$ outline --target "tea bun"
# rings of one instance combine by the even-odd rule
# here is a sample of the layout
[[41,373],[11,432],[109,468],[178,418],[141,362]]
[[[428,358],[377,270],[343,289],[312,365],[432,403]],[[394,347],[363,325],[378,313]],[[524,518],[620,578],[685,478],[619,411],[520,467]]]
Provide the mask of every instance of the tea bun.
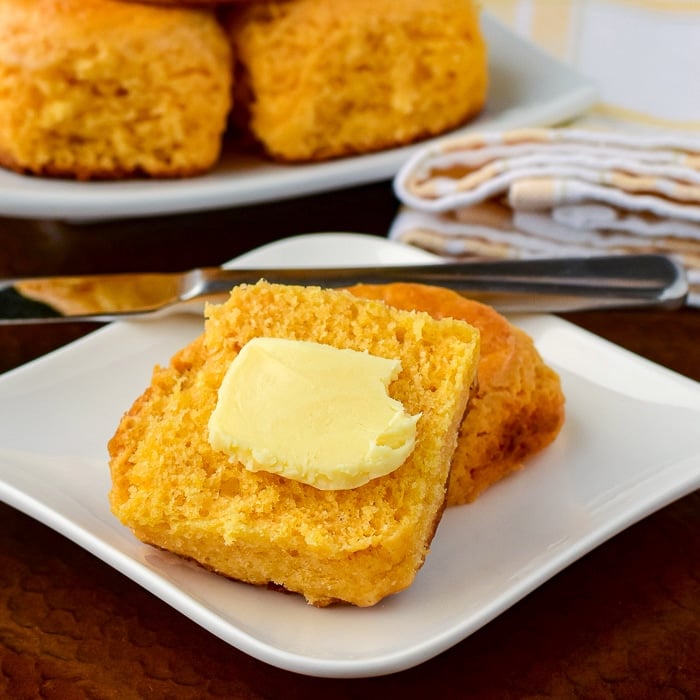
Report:
[[88,179],[145,175],[161,177],[187,176],[208,170],[218,158],[231,104],[232,62],[230,44],[213,11],[205,9],[162,7],[105,0],[4,0],[0,5],[0,165],[22,172]]
[[263,0],[235,5],[227,24],[237,62],[235,112],[237,122],[249,129],[271,157],[284,161],[313,161],[395,147],[444,132],[463,123],[480,111],[485,102],[487,85],[486,46],[480,30],[478,8],[469,0],[329,0]]

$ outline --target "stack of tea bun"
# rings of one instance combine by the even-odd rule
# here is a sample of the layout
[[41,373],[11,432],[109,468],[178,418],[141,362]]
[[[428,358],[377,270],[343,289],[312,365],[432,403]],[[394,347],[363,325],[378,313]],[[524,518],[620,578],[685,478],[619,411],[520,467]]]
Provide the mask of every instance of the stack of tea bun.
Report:
[[487,87],[486,45],[480,30],[478,8],[472,0],[252,0],[150,0],[4,0],[0,5],[0,165],[22,173],[83,179],[192,176],[208,171],[218,163],[224,143],[254,142],[270,159],[289,162],[317,161],[400,146],[456,128],[477,114],[484,105]]

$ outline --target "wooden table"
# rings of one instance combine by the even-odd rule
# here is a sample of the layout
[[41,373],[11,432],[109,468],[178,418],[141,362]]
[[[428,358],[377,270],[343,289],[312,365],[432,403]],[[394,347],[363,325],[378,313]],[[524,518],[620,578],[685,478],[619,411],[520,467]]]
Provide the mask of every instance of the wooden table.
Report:
[[[694,493],[641,521],[572,565],[475,634],[438,657],[408,671],[384,677],[349,681],[312,678],[278,670],[233,649],[60,535],[6,505],[0,503],[0,696],[12,698],[315,698],[397,697],[474,698],[700,698],[700,493]],[[338,230],[384,235],[397,207],[388,182],[293,201],[193,215],[81,225],[47,221],[0,220],[0,276],[132,270],[176,270],[198,265],[215,265],[260,244],[297,233]],[[567,314],[566,319],[669,368],[700,381],[700,310],[674,311],[613,311]],[[96,329],[96,323],[0,328],[0,372],[9,370]]]

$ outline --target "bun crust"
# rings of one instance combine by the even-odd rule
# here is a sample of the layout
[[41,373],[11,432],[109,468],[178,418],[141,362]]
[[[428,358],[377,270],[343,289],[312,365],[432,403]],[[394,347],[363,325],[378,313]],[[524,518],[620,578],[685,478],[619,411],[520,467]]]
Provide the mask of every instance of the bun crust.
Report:
[[422,310],[437,318],[450,317],[466,321],[481,332],[481,352],[478,371],[478,385],[470,400],[470,406],[461,425],[457,448],[453,458],[448,495],[448,505],[457,505],[473,501],[488,487],[523,466],[526,460],[552,443],[560,431],[565,415],[565,401],[558,374],[544,363],[531,338],[522,330],[514,326],[491,307],[469,299],[449,290],[423,285],[398,283],[387,285],[359,285],[350,289],[352,293],[364,298],[379,299],[396,308]]

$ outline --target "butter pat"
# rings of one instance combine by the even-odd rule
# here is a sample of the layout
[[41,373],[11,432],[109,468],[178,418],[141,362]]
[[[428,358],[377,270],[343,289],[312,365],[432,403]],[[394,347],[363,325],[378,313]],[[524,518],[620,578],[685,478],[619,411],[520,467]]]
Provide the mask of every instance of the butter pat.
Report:
[[402,464],[414,448],[418,415],[410,417],[401,403],[388,395],[388,387],[401,371],[400,361],[317,343],[276,338],[255,338],[246,344],[231,364],[219,389],[217,404],[209,423],[209,442],[214,449],[226,453],[252,471],[264,470],[326,490],[354,488],[393,471]]

